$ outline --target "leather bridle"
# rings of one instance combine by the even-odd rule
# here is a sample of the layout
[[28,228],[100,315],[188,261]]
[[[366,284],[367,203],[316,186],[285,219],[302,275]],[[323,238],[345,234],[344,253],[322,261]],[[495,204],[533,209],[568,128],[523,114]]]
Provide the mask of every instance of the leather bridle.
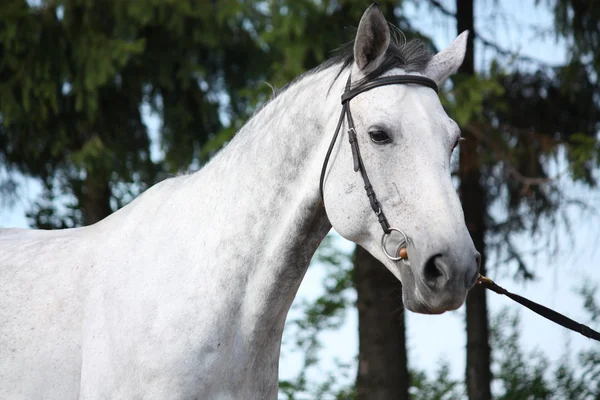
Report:
[[[381,244],[384,253],[392,262],[401,260],[405,262],[408,257],[404,246],[408,246],[408,238],[402,230],[391,227],[377,198],[368,176],[361,156],[355,127],[350,108],[350,100],[362,93],[381,86],[396,84],[414,84],[428,87],[438,92],[438,85],[432,80],[425,77],[413,75],[401,75],[399,76],[381,77],[351,89],[351,76],[347,81],[344,92],[341,98],[342,110],[334,135],[328,149],[323,165],[320,178],[320,194],[324,205],[323,185],[328,162],[345,117],[347,117],[348,133],[354,164],[354,171],[360,171],[372,210],[376,215],[384,233],[382,237]],[[566,328],[579,333],[589,338],[600,341],[600,333],[557,312],[523,297],[510,292],[498,285],[487,277],[480,275],[477,283],[487,289],[506,296],[546,318]],[[386,238],[393,230],[404,236],[396,251],[397,257],[389,254],[386,249]]]
[[356,131],[350,108],[350,100],[362,93],[378,87],[395,84],[414,84],[428,87],[438,92],[438,85],[432,80],[423,76],[411,75],[401,75],[397,76],[381,77],[351,89],[351,76],[349,76],[345,87],[345,91],[341,97],[342,109],[334,135],[328,149],[323,165],[320,178],[320,192],[321,198],[324,204],[323,186],[326,170],[331,154],[345,117],[347,117],[348,132],[348,136],[351,147],[354,164],[354,171],[360,171],[371,208],[376,215],[384,233],[381,240],[381,244],[385,255],[392,261],[405,261],[405,257],[390,255],[386,249],[386,238],[392,231],[396,231],[402,235],[403,239],[398,246],[396,253],[398,255],[402,246],[408,244],[408,238],[404,232],[400,229],[391,227],[378,200],[365,168],[358,143]]

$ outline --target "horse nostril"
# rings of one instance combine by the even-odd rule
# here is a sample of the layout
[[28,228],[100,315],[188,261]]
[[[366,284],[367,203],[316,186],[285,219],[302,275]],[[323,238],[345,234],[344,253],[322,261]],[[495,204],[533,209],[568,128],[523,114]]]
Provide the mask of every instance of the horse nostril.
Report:
[[481,255],[478,251],[475,258],[476,260],[477,269],[479,270],[481,266]]
[[442,278],[446,278],[446,273],[441,262],[442,254],[436,254],[429,259],[425,264],[423,272],[424,278],[427,283],[433,286]]

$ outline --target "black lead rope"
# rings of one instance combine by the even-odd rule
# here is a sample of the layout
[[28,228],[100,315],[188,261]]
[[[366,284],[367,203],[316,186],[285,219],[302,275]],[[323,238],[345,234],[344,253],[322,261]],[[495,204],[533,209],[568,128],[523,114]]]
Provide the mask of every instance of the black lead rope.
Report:
[[583,324],[577,322],[555,311],[521,296],[510,292],[496,284],[495,282],[488,278],[481,275],[477,283],[483,287],[501,295],[505,295],[520,304],[526,307],[545,318],[550,320],[563,327],[579,333],[588,338],[600,341],[600,333]]
[[398,76],[382,77],[366,83],[351,90],[351,77],[349,76],[346,84],[345,91],[341,98],[342,110],[335,132],[327,152],[322,169],[320,179],[320,194],[323,201],[323,191],[324,179],[328,162],[345,117],[347,117],[348,131],[348,136],[352,151],[354,166],[354,171],[360,171],[364,183],[364,187],[372,209],[377,216],[384,233],[390,233],[390,227],[370,181],[363,162],[357,138],[357,135],[350,108],[350,100],[359,94],[377,87],[394,84],[415,84],[432,88],[437,92],[438,88],[434,81],[425,77],[413,75],[402,75]]

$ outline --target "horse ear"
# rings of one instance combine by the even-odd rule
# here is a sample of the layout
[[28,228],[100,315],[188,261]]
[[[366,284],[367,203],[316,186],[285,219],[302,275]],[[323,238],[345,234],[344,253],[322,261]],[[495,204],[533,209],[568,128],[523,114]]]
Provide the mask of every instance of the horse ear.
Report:
[[372,70],[381,64],[390,42],[390,33],[387,22],[384,17],[377,3],[373,3],[364,13],[359,24],[354,46],[354,58],[356,63],[360,70]]
[[429,63],[424,71],[424,75],[435,81],[438,86],[441,86],[447,78],[455,73],[463,62],[465,56],[469,31],[464,31],[445,49],[435,55]]

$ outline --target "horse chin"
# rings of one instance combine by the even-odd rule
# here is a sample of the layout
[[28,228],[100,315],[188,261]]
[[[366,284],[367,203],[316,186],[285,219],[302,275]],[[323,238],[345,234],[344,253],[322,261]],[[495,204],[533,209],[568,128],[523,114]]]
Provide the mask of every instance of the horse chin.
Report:
[[444,301],[434,305],[433,302],[426,302],[415,290],[415,295],[409,295],[407,291],[403,291],[403,299],[404,307],[408,310],[415,313],[433,315],[438,315],[446,312],[455,310],[459,308],[464,304],[464,300],[453,299],[453,301]]
[[404,307],[409,311],[420,314],[435,315],[442,314],[448,310],[442,309],[433,309],[428,305],[422,302],[420,302],[403,294],[403,299]]

